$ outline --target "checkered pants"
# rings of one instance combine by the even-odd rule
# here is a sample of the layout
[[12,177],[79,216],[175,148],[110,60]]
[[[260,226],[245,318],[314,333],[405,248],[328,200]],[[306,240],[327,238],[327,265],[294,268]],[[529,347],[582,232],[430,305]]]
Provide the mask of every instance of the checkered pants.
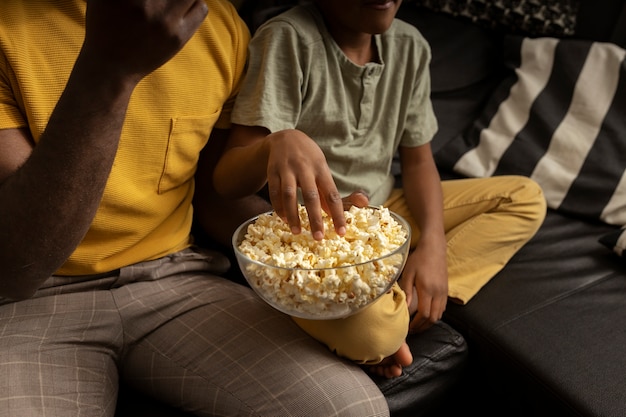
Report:
[[290,318],[268,307],[247,288],[210,274],[212,260],[189,249],[168,257],[127,267],[114,273],[93,277],[51,277],[33,298],[18,302],[5,302],[0,307],[0,417],[35,417],[114,416],[119,380],[161,400],[201,416],[388,416],[387,404],[376,384],[358,367],[340,359],[300,330]]

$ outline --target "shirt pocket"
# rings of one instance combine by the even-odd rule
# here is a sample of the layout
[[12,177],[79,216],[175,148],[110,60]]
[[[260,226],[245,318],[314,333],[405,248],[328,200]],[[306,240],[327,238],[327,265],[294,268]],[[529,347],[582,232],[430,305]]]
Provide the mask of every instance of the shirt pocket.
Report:
[[174,118],[171,121],[171,128],[167,143],[163,168],[158,185],[158,193],[161,194],[178,187],[190,181],[195,173],[200,152],[208,141],[211,132],[220,114],[219,110],[213,114],[206,116],[189,116]]

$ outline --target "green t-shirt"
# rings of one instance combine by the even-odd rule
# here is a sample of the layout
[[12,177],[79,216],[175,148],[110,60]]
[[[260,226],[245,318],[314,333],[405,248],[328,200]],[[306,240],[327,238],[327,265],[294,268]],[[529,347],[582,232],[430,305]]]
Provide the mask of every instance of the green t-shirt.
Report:
[[303,131],[316,141],[324,153],[342,197],[360,188],[367,192],[373,205],[383,204],[393,187],[394,179],[391,173],[391,165],[398,146],[415,147],[429,142],[436,131],[437,125],[430,100],[430,47],[415,27],[396,19],[388,31],[374,37],[380,60],[361,66],[350,61],[340,49],[325,28],[322,17],[314,5],[295,7],[267,22],[258,29],[249,47],[248,73],[243,83],[233,111],[232,122],[243,125],[267,127],[271,132],[293,128]]

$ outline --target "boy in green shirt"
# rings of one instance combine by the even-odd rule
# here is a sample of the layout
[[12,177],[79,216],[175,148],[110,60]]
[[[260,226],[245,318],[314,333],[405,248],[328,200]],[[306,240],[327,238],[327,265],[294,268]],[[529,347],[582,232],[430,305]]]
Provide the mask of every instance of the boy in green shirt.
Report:
[[[339,235],[345,230],[341,197],[362,189],[372,205],[383,204],[412,223],[412,250],[398,285],[403,289],[386,296],[364,312],[340,321],[309,321],[295,319],[300,326],[340,355],[368,365],[374,373],[388,377],[398,376],[412,358],[405,342],[407,331],[420,332],[442,318],[448,298],[466,304],[535,233],[545,217],[545,201],[538,185],[528,178],[519,176],[441,181],[433,159],[429,142],[438,128],[430,101],[429,46],[415,27],[394,18],[402,0],[315,0],[310,4],[296,7],[260,26],[251,43],[248,71],[233,112],[235,127],[213,178],[218,191],[232,197],[249,195],[268,185],[273,208],[290,223],[293,233],[301,232],[296,209],[299,192],[308,212],[314,238],[323,239],[320,210],[329,212]],[[397,151],[401,162],[402,188],[395,188],[391,165]],[[388,343],[381,352],[364,352],[363,346],[382,346],[380,340]],[[395,311],[384,320],[377,320],[377,311]],[[399,330],[408,313],[412,316],[409,327]],[[401,299],[408,308],[396,308]]]

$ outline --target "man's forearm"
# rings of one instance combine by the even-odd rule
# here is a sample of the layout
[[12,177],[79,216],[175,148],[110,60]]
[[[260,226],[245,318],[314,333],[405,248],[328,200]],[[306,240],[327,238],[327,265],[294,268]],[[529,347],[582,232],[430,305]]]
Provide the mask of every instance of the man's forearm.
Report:
[[89,66],[81,66],[80,57],[59,101],[39,142],[26,162],[0,185],[0,230],[2,246],[0,253],[0,296],[15,298],[28,297],[66,260],[83,238],[91,223],[99,204],[114,160],[132,86],[110,78],[95,76]]

